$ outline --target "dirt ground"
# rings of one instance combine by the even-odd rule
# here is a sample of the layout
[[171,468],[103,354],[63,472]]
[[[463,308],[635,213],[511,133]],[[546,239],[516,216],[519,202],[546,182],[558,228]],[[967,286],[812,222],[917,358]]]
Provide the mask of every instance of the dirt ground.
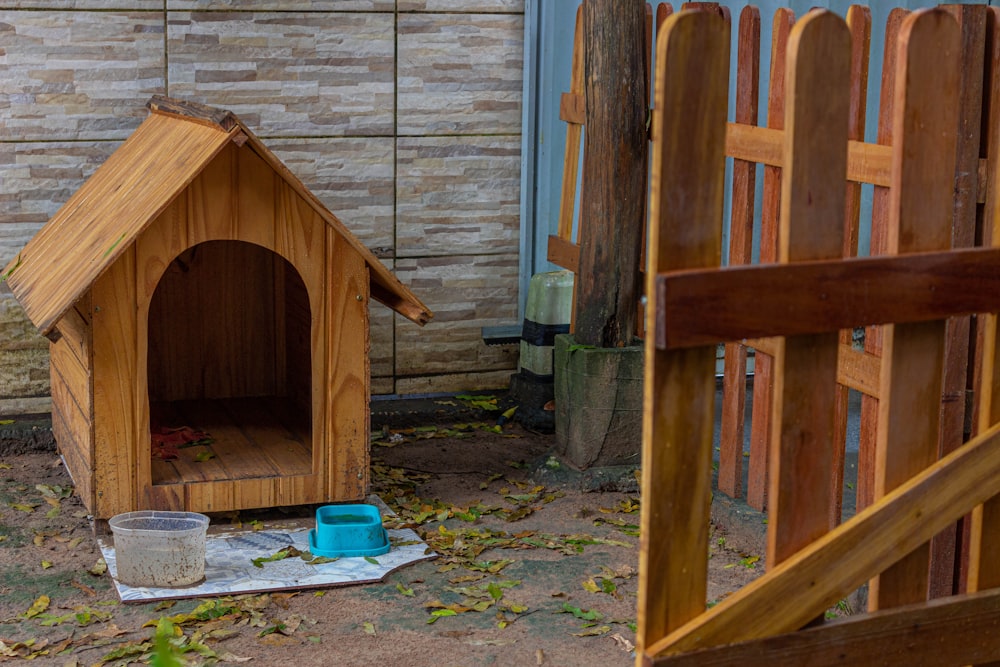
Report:
[[[157,621],[164,637],[187,664],[250,664],[435,666],[634,665],[639,511],[638,488],[625,482],[607,485],[620,490],[585,491],[578,476],[551,458],[553,436],[530,433],[513,424],[493,433],[487,424],[434,424],[378,432],[372,448],[372,490],[398,513],[397,525],[413,526],[441,557],[398,570],[377,584],[160,604],[120,604],[102,563],[85,509],[71,491],[71,481],[53,450],[0,452],[0,662],[33,658],[35,664],[68,665],[138,664],[149,661]],[[711,539],[709,600],[716,600],[746,583],[764,569],[756,554],[740,553],[717,528]],[[272,521],[314,508],[297,508],[212,517],[213,525]]]

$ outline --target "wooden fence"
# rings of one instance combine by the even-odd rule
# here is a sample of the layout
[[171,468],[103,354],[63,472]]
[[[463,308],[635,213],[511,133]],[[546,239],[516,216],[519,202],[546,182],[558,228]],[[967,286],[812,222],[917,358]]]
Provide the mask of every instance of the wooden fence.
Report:
[[[816,9],[794,24],[788,12],[777,12],[773,66],[768,129],[727,123],[730,26],[717,12],[682,11],[666,20],[657,41],[647,282],[647,320],[639,608],[639,663],[680,665],[753,664],[973,664],[1000,659],[1000,500],[1000,372],[994,358],[1000,342],[995,314],[1000,308],[1000,218],[996,194],[999,163],[1000,111],[995,84],[1000,11],[980,7],[939,9],[894,15],[888,40],[878,146],[853,141],[864,105],[856,84],[864,77],[857,44],[867,42],[864,10],[853,9],[848,21]],[[766,352],[770,401],[765,447],[769,452],[767,573],[706,612],[708,517],[710,505],[716,344],[744,341]],[[725,156],[782,170],[765,172],[765,211],[775,220],[763,243],[772,254],[761,265],[720,268]],[[863,385],[878,402],[870,455],[870,505],[839,526],[837,477],[843,448],[843,386]],[[978,435],[942,453],[950,359],[969,334],[953,335],[956,319],[977,313]],[[966,592],[932,601],[931,539],[972,511]],[[874,257],[849,257],[856,234],[857,182],[876,183],[879,222]],[[803,629],[841,599],[869,580],[871,614]],[[864,352],[854,350],[843,332],[871,325]],[[953,219],[978,220],[962,239]],[[753,32],[753,11],[740,18]]]
[[[819,485],[811,500],[828,508],[833,525],[841,520],[850,389],[861,393],[855,511],[868,507],[876,496],[876,439],[880,416],[882,327],[866,326],[860,343],[849,329],[840,333],[836,397],[836,446],[830,453],[829,478],[820,485],[816,471],[800,469],[795,462],[771,463],[771,447],[776,339],[752,336],[726,342],[717,489],[762,511],[769,508],[769,489],[783,484],[781,477],[807,476]],[[738,16],[735,121],[727,123],[723,151],[733,161],[728,258],[730,265],[751,264],[758,165],[764,165],[758,234],[760,240],[759,263],[772,263],[778,259],[781,179],[784,146],[786,51],[795,18],[790,9],[778,9],[773,18],[769,89],[759,90],[761,18],[756,8],[748,5]],[[985,220],[996,200],[988,171],[988,157],[998,144],[992,119],[1000,106],[1000,43],[992,29],[998,9],[981,5],[952,5],[945,8],[958,21],[961,39],[957,134],[950,151],[956,153],[948,247],[972,247],[983,244]],[[873,184],[870,255],[886,254],[890,237],[891,167],[894,130],[895,50],[899,31],[910,12],[894,9],[885,27],[885,52],[879,105],[877,143],[864,143],[872,17],[866,6],[851,6],[846,17],[850,41],[846,184],[841,257],[858,256],[862,184]],[[957,448],[974,430],[976,404],[972,397],[980,375],[983,333],[973,317],[948,318],[937,446],[913,462],[914,469]],[[583,37],[578,13],[571,86],[559,107],[568,129],[558,233],[549,239],[549,261],[577,271],[579,249],[572,239],[580,144],[585,123],[583,93]],[[933,590],[935,597],[963,590],[969,534],[968,517],[935,537]],[[661,2],[650,14],[650,36],[655,22],[657,35],[673,7]],[[729,22],[728,11],[714,3],[685,3],[682,8],[714,11]],[[718,304],[702,303],[695,317],[715,316]],[[748,353],[754,355],[753,393],[747,390]],[[759,100],[766,95],[768,112],[762,126],[758,117]]]

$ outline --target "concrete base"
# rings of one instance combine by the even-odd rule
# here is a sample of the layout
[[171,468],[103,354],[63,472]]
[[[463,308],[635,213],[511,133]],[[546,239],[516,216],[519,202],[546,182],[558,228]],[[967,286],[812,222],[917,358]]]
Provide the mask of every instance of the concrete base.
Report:
[[643,349],[641,345],[619,348],[573,349],[576,344],[571,334],[563,334],[555,338],[555,394],[556,452],[564,462],[580,470],[596,466],[639,465],[642,427]]

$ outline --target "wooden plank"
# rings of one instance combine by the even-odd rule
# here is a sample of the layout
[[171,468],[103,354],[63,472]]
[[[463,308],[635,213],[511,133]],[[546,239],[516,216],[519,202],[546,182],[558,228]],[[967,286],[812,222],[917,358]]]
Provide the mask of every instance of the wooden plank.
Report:
[[325,407],[325,421],[316,416],[314,438],[325,437],[327,494],[330,500],[359,500],[367,494],[369,479],[369,388],[370,376],[368,346],[367,291],[369,283],[364,264],[359,261],[338,235],[327,234],[327,289],[324,309],[326,314],[325,341],[317,338],[317,343],[323,342],[327,361],[322,382],[318,384]]
[[[270,165],[248,145],[242,149],[231,148],[236,184],[234,190],[235,224],[238,229],[235,238],[260,245],[266,248],[275,248],[277,217],[277,187],[282,186],[288,190],[292,187],[280,179]],[[234,176],[230,174],[229,179],[234,181]],[[223,192],[231,188],[222,187]]]
[[60,335],[59,344],[65,347],[67,351],[71,353],[80,367],[89,369],[91,365],[91,336],[89,323],[84,320],[80,313],[75,307],[68,310],[58,324]]
[[[988,185],[988,203],[983,212],[983,245],[1000,248],[1000,121],[1000,8],[992,7],[987,28],[987,52],[989,56],[986,61],[990,94],[984,116],[987,127],[985,147],[988,157],[989,172]],[[968,574],[968,590],[977,591],[1000,586],[1000,498],[994,497],[977,509],[972,514]],[[982,318],[981,344],[976,346],[982,361],[976,367],[980,369],[976,385],[977,399],[976,432],[982,432],[1000,420],[1000,366],[997,359],[1000,336],[996,313]]]
[[[880,358],[860,350],[853,349],[853,345],[841,343],[838,358],[838,383],[867,395],[877,397],[878,393],[880,362]],[[754,339],[744,339],[744,343],[749,347],[765,350],[775,349],[774,344],[775,338],[758,338]]]
[[[952,247],[973,247],[976,243],[977,213],[977,196],[979,189],[979,164],[984,93],[983,82],[986,30],[986,23],[991,9],[983,5],[953,6],[944,7],[958,22],[961,33],[959,107],[954,194],[954,217],[952,223]],[[939,445],[939,456],[949,452],[964,441],[966,433],[966,394],[972,325],[971,317],[950,317],[946,323]],[[930,597],[942,597],[958,592],[956,576],[960,525],[950,527],[932,541],[931,552]]]
[[308,475],[313,473],[313,461],[311,435],[308,418],[295,420],[303,423],[306,432],[288,427],[289,419],[282,419],[280,415],[288,410],[282,405],[286,401],[276,398],[265,397],[248,399],[227,399],[222,402],[233,421],[260,452],[263,459],[267,459],[278,476]]
[[808,665],[812,667],[833,667],[848,664],[877,664],[883,667],[907,667],[968,664],[996,658],[1000,652],[994,639],[1000,626],[1000,591],[993,590],[984,593],[934,600],[927,604],[908,606],[829,621],[824,626],[762,639],[649,660],[644,664],[665,667],[740,667],[753,664],[784,665]]
[[[764,510],[767,504],[768,474],[768,454],[771,429],[772,377],[772,361],[771,355],[756,353],[755,363],[748,477],[747,502],[756,509]],[[794,14],[788,9],[780,8],[775,11],[772,32],[770,84],[768,99],[768,128],[782,129],[784,122],[784,107],[785,63],[788,38],[794,22]],[[780,207],[781,169],[767,165],[764,169],[761,222],[760,262],[771,263],[777,261],[778,253],[777,229]]]
[[[759,127],[736,122],[728,124],[726,154],[731,157],[764,164],[774,167],[783,167],[783,159],[782,155],[785,133],[778,129]],[[850,139],[848,144],[847,180],[858,183],[868,183],[884,186],[889,184],[891,169],[891,149],[887,146],[865,143],[859,140]]]
[[660,641],[646,644],[644,651],[649,656],[680,653],[696,649],[761,638],[797,630],[854,590],[874,573],[885,569],[927,541],[936,533],[984,500],[1000,492],[1000,424],[986,431],[898,487],[851,519],[828,533]]
[[[660,323],[654,307],[648,313],[645,371],[643,439],[642,495],[656,501],[643,504],[640,527],[647,547],[640,551],[640,566],[637,643],[640,651],[704,610],[707,581],[708,520],[710,511],[715,346],[677,352],[658,352],[652,343]],[[722,204],[724,197],[724,143],[729,55],[729,31],[724,19],[711,12],[682,12],[667,18],[657,44],[650,232],[648,250],[650,275],[667,268],[717,266],[720,262]]]
[[661,274],[655,278],[655,302],[672,316],[657,337],[657,346],[664,350],[749,338],[780,335],[803,335],[876,323],[928,321],[953,315],[996,311],[1000,300],[1000,275],[996,270],[1000,256],[997,248],[973,248],[951,251],[911,253],[906,255],[807,261],[786,265],[729,266],[716,270],[694,270]]
[[[210,449],[217,457],[207,462],[215,465],[206,466],[184,457],[174,464],[185,481],[215,481],[278,476],[280,471],[262,449],[262,444],[255,439],[253,426],[242,422],[239,415],[232,415],[227,401],[215,401],[198,400],[172,403],[184,425],[207,432],[214,439]],[[182,454],[191,450],[181,450]]]
[[[720,491],[734,498],[743,497],[743,470],[747,376],[747,349],[742,343],[729,343],[725,345],[722,410],[720,429],[720,453],[717,485]],[[740,123],[756,125],[758,116],[758,93],[760,54],[760,16],[758,8],[748,5],[741,11],[738,38],[735,120]],[[729,265],[750,264],[752,253],[756,164],[742,160],[733,160],[732,210],[730,230]]]
[[72,479],[76,492],[89,512],[94,513],[96,506],[93,468],[94,456],[94,434],[90,386],[89,381],[83,394],[79,395],[79,389],[71,389],[58,365],[54,364],[51,369],[52,421],[53,434],[56,440],[58,448]]
[[[558,237],[567,241],[571,240],[572,234],[580,159],[581,142],[583,137],[582,130],[583,121],[571,123],[567,126],[563,168],[563,175],[557,233]],[[580,6],[576,13],[570,86],[569,94],[583,97],[584,93],[583,6]],[[583,117],[587,116],[585,99],[583,103]]]
[[575,273],[578,269],[579,265],[579,246],[571,241],[567,241],[557,236],[549,236],[547,256],[548,261]]
[[586,117],[586,100],[583,94],[578,93],[568,92],[560,95],[559,119],[565,122],[578,125],[584,125]]
[[[779,262],[788,263],[843,256],[845,196],[844,181],[839,177],[846,172],[846,147],[850,98],[851,35],[843,19],[830,11],[813,10],[795,25],[788,40],[785,121],[786,140],[779,228]],[[774,358],[773,437],[770,444],[768,550],[768,567],[780,563],[831,528],[832,489],[827,482],[832,475],[839,333],[831,332],[787,337]]]
[[[864,141],[868,78],[868,66],[870,46],[871,16],[870,8],[853,4],[847,11],[846,22],[851,35],[850,94],[850,106],[847,135],[849,140]],[[838,386],[836,390],[836,414],[830,477],[832,503],[830,507],[831,526],[840,523],[843,513],[843,494],[850,393],[849,386],[840,381],[844,362],[838,362]],[[861,187],[859,183],[848,181],[845,194],[843,257],[855,257],[858,253],[861,201]],[[842,330],[840,334],[841,351],[853,344],[853,330]]]
[[[896,63],[896,45],[902,23],[909,11],[896,7],[890,12],[885,29],[885,41],[878,122],[877,141],[879,145],[888,145],[892,143],[893,130],[892,126]],[[860,416],[857,497],[856,509],[860,511],[874,500],[875,443],[878,423],[878,401],[873,395],[864,395],[861,400],[861,412]],[[873,256],[887,253],[887,241],[889,192],[888,188],[875,186],[873,194],[870,252]],[[879,326],[866,327],[864,348],[867,353],[881,358],[882,346],[882,332]]]
[[134,246],[123,253],[94,284],[92,290],[93,326],[94,448],[94,484],[97,497],[95,517],[103,519],[119,513],[138,509],[136,460],[136,439],[140,437],[135,428],[135,405],[134,384],[137,373],[136,262]]
[[[902,25],[898,46],[894,115],[894,171],[890,197],[889,253],[908,253],[948,248],[951,243],[950,217],[952,213],[959,84],[960,31],[954,19],[944,10],[915,11]],[[888,325],[884,331],[875,469],[875,496],[879,497],[932,463],[938,455],[940,397],[943,369],[944,321]],[[922,547],[872,581],[869,600],[871,609],[897,606],[926,599],[928,588],[929,547]]]
[[842,343],[840,348],[838,382],[865,395],[878,397],[880,362],[880,358]]

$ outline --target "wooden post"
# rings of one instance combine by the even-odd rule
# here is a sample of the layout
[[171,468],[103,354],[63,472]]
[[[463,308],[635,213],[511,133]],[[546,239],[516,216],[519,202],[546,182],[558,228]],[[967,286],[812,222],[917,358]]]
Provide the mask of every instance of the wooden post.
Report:
[[645,43],[645,9],[642,0],[588,0],[584,5],[586,124],[583,175],[585,196],[580,209],[580,261],[576,279],[575,336],[578,343],[603,347],[622,347],[631,344],[634,335],[637,307],[641,287],[639,261],[643,231],[643,218],[646,189],[648,90],[644,74],[642,47]]

